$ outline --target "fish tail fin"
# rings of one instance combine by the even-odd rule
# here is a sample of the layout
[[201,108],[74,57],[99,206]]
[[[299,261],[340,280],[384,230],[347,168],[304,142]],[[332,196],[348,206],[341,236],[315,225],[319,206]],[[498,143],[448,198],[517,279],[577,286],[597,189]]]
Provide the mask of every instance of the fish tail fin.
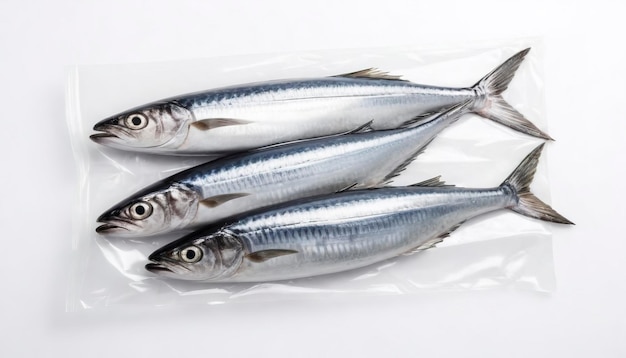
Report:
[[474,112],[501,124],[531,136],[552,140],[550,136],[538,128],[504,100],[500,93],[505,91],[525,57],[530,50],[530,47],[519,52],[511,57],[476,83],[472,88],[476,93],[478,98],[475,105]]
[[524,159],[518,166],[506,179],[501,185],[509,187],[513,192],[517,202],[510,209],[523,215],[545,221],[566,224],[574,224],[572,222],[561,215],[530,192],[530,185],[534,177],[536,169],[544,144],[541,144],[530,153]]

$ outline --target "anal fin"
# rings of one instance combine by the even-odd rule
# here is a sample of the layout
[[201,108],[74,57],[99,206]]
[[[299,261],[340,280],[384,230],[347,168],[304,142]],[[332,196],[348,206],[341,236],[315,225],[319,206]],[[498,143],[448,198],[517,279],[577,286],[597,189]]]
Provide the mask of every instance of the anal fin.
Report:
[[443,241],[445,238],[449,237],[451,233],[460,227],[465,221],[456,224],[452,226],[452,227],[433,238],[428,240],[427,241],[412,249],[402,255],[410,255],[420,251],[424,251],[433,247],[437,244]]
[[423,145],[422,147],[409,157],[386,176],[383,178],[382,183],[385,184],[389,184],[392,179],[397,176],[403,171],[415,160],[417,156],[419,156],[432,141],[434,138]]

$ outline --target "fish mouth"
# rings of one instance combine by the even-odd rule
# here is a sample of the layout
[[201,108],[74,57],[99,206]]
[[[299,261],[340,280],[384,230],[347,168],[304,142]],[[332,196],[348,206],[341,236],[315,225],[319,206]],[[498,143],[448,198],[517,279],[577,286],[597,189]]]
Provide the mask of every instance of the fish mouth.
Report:
[[104,140],[102,139],[106,140],[112,138],[116,139],[120,139],[117,135],[110,133],[97,133],[89,136],[89,138],[93,141],[97,143],[100,143]]
[[99,225],[95,230],[98,234],[105,235],[109,235],[123,237],[142,237],[160,233],[160,231],[153,231],[127,218],[117,216],[113,216],[108,213],[100,215],[96,221]]
[[174,273],[173,271],[164,265],[160,263],[155,262],[151,262],[145,265],[146,270],[150,271],[150,272],[158,274],[161,273]]
[[102,224],[95,229],[97,233],[105,235],[112,234],[120,235],[131,234],[132,236],[132,232],[137,230],[131,230],[138,226],[131,221],[122,218],[106,216],[106,214],[102,214],[97,220],[97,222]]
[[94,126],[93,130],[101,133],[92,134],[89,138],[96,143],[105,145],[124,144],[124,137],[129,137],[130,133],[126,129],[115,124],[105,123],[99,123]]
[[97,227],[95,231],[100,234],[107,234],[117,232],[121,231],[119,230],[129,231],[127,228],[120,226],[108,223],[106,223]]

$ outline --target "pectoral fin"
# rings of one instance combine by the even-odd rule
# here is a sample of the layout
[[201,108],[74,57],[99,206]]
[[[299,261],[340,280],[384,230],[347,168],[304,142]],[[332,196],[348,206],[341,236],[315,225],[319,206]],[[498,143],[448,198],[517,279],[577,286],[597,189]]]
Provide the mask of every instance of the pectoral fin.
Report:
[[249,195],[248,193],[234,193],[230,194],[226,194],[209,197],[204,199],[200,201],[200,204],[211,208],[216,207],[228,201],[232,200]]
[[253,262],[260,263],[276,257],[297,253],[299,251],[291,250],[276,249],[274,250],[264,250],[251,253],[245,256],[247,259]]
[[216,128],[227,126],[239,125],[243,125],[251,123],[251,121],[243,120],[239,119],[225,118],[211,118],[197,121],[192,123],[191,126],[199,130],[205,131]]

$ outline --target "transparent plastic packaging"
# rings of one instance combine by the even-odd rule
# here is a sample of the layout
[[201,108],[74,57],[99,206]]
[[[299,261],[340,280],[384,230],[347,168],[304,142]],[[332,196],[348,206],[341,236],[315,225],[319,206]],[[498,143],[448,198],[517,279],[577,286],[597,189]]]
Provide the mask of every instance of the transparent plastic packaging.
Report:
[[[541,42],[536,38],[427,47],[409,46],[405,47],[302,52],[298,53],[249,55],[169,62],[110,65],[80,65],[70,71],[67,88],[67,121],[78,170],[78,192],[73,220],[72,245],[75,259],[67,302],[68,311],[106,307],[120,304],[161,305],[184,303],[217,304],[249,300],[267,300],[373,294],[406,294],[427,290],[480,289],[505,286],[542,291],[551,291],[555,285],[550,225],[506,210],[478,217],[467,222],[436,247],[413,255],[399,257],[360,269],[323,276],[277,282],[238,284],[191,282],[160,278],[144,270],[148,255],[165,244],[181,237],[181,233],[145,238],[103,238],[95,232],[97,217],[114,204],[147,185],[187,168],[208,161],[202,157],[178,157],[141,154],[104,147],[89,140],[93,125],[98,121],[113,114],[156,100],[182,94],[230,85],[277,79],[329,76],[374,67],[417,83],[456,87],[470,86],[513,54],[527,47],[532,48],[503,97],[541,129],[548,131],[545,114]],[[441,133],[426,149],[392,184],[400,186],[417,182],[439,175],[448,183],[466,187],[496,187],[541,140],[527,136],[475,115],[467,115]],[[549,203],[549,190],[544,153],[531,189],[540,198]]]

